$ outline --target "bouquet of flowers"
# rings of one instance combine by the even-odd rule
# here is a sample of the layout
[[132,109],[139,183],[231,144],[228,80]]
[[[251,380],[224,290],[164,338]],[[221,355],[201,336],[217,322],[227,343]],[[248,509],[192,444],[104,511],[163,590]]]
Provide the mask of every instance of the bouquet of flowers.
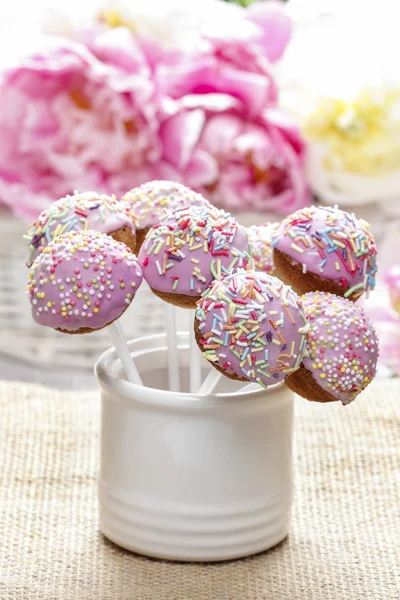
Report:
[[205,0],[195,3],[179,0],[168,2],[166,7],[148,0],[145,7],[137,8],[114,2],[76,20],[65,15],[53,15],[47,22],[42,47],[3,72],[0,82],[0,199],[17,214],[29,219],[55,199],[78,189],[94,189],[119,196],[131,188],[151,179],[170,179],[181,182],[202,193],[212,202],[228,209],[291,212],[309,203],[309,197],[303,169],[305,146],[297,128],[277,107],[278,91],[273,72],[274,64],[281,58],[291,34],[291,23],[279,2],[260,2],[244,8],[216,0]]

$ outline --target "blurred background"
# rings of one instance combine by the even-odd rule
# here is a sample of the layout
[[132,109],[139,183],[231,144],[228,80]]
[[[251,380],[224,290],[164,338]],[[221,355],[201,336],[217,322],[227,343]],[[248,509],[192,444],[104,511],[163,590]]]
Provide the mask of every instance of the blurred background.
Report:
[[[399,228],[400,204],[400,77],[397,64],[400,48],[396,16],[397,2],[387,0],[372,4],[356,0],[289,0],[286,4],[273,0],[226,2],[218,0],[75,1],[15,0],[0,10],[0,378],[33,381],[64,387],[93,385],[92,369],[97,355],[109,345],[105,332],[82,336],[66,336],[34,325],[25,295],[27,247],[22,237],[27,226],[52,201],[76,189],[121,194],[146,181],[159,178],[179,181],[203,194],[215,204],[235,214],[245,226],[277,219],[311,203],[334,204],[370,221],[381,257],[378,288],[365,303],[381,338],[380,376],[400,374],[400,277]],[[163,327],[163,306],[146,290],[124,317],[122,324],[126,337],[149,334]]]

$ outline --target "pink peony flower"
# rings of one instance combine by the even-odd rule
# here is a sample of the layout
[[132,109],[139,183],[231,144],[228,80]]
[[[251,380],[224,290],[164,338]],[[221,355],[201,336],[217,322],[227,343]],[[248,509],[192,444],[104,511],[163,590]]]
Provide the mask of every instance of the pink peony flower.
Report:
[[102,192],[123,193],[128,188],[143,182],[153,175],[145,165],[156,162],[161,153],[154,88],[147,65],[133,37],[123,29],[107,31],[97,39],[97,53],[101,61],[81,45],[59,39],[39,54],[24,60],[20,66],[5,73],[0,85],[0,100],[2,108],[0,115],[0,198],[16,212],[28,218],[34,216],[52,201],[76,189],[96,189]]
[[212,202],[230,209],[254,208],[263,211],[274,211],[287,214],[309,204],[310,198],[304,174],[305,147],[296,126],[284,119],[276,109],[266,110],[255,119],[249,119],[247,113],[240,110],[242,104],[233,105],[221,94],[219,111],[216,97],[212,108],[210,102],[201,107],[201,96],[196,108],[183,108],[164,122],[161,131],[164,153],[160,166],[164,177],[180,181],[202,193]]
[[[205,47],[195,60],[172,67],[165,65],[157,71],[157,84],[163,103],[165,120],[160,130],[164,151],[163,160],[158,164],[164,178],[177,180],[201,192],[215,204],[231,209],[255,208],[262,211],[275,211],[285,214],[309,204],[310,198],[304,175],[305,147],[297,128],[275,110],[278,93],[271,71],[270,60],[276,60],[283,52],[291,33],[290,21],[278,3],[264,4],[258,11],[242,10],[239,20],[218,24],[217,28],[206,27],[204,33]],[[276,25],[277,29],[275,38],[267,32]]]
[[196,104],[200,101],[208,102],[207,97],[219,95],[227,96],[240,102],[242,112],[251,118],[260,114],[266,106],[275,104],[277,97],[277,91],[275,83],[270,74],[262,74],[240,69],[213,56],[206,56],[189,64],[172,67],[165,67],[160,71],[157,79],[160,93],[163,97],[172,98],[180,102],[192,102]]
[[[212,20],[204,27],[203,34],[205,43],[208,47],[208,52],[218,59],[219,61],[248,73],[258,73],[269,79],[272,84],[271,65],[282,57],[292,33],[292,22],[284,10],[282,3],[269,0],[256,3],[245,9],[240,9],[239,18],[223,20],[219,22]],[[271,96],[270,101],[276,100],[276,89],[274,84],[272,88],[275,97]]]
[[272,109],[277,105],[278,92],[270,65],[281,56],[291,33],[290,22],[279,3],[270,1],[245,9],[212,0],[197,5],[198,11],[187,11],[185,0],[176,0],[175,10],[167,6],[165,17],[154,20],[158,3],[133,9],[131,5],[106,12],[101,21],[85,21],[86,26],[70,24],[68,31],[39,53],[23,61],[19,66],[4,73],[0,85],[0,198],[17,213],[28,218],[34,217],[52,201],[77,189],[90,189],[121,195],[131,188],[153,179],[176,180],[200,191],[217,204],[228,208],[274,210],[284,213],[293,211],[309,202],[303,171],[304,147],[296,129]]
[[215,31],[209,27],[204,30],[204,45],[196,55],[173,65],[158,65],[156,79],[160,95],[178,100],[190,96],[204,96],[212,94],[224,94],[240,101],[244,112],[250,117],[258,116],[267,106],[275,106],[279,95],[266,53],[260,44],[260,29],[244,18],[247,12],[243,10],[240,14],[243,18],[224,23],[220,23]]

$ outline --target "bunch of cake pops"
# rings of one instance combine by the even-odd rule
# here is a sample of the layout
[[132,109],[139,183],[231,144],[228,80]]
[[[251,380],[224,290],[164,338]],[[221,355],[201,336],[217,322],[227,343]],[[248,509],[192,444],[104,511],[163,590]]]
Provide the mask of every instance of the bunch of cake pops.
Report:
[[[280,223],[255,225],[246,229],[230,214],[213,206],[202,196],[176,182],[153,181],[131,190],[121,199],[93,192],[75,193],[52,203],[29,228],[25,237],[29,244],[29,279],[27,292],[35,322],[64,333],[83,334],[107,327],[128,380],[137,385],[143,385],[117,321],[130,305],[144,279],[152,292],[166,303],[166,341],[170,391],[181,390],[175,311],[186,308],[190,325],[190,392],[200,394],[212,394],[221,378],[226,377],[266,388],[283,382],[300,395],[312,401],[350,403],[375,377],[378,354],[378,341],[373,325],[356,301],[375,287],[377,253],[374,239],[366,222],[335,207],[307,207],[289,216]],[[201,356],[214,367],[202,381]]]

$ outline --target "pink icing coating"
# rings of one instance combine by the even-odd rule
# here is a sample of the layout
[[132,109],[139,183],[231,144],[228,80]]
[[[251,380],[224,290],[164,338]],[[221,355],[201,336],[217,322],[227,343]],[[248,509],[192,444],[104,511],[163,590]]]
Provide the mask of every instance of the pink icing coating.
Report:
[[375,375],[379,349],[377,336],[373,325],[362,308],[347,299],[329,293],[319,292],[313,292],[302,296],[303,304],[307,319],[310,324],[309,340],[307,346],[309,356],[303,359],[303,366],[310,371],[319,385],[345,404],[351,402],[371,381]]
[[302,264],[304,272],[309,271],[326,279],[335,281],[343,287],[345,298],[354,293],[356,297],[375,287],[375,276],[377,269],[377,263],[376,258],[377,252],[373,235],[369,231],[369,224],[360,219],[335,207],[318,207],[312,206],[300,210],[284,219],[273,239],[272,245],[292,259],[294,263]]
[[81,193],[76,192],[72,195],[68,195],[54,202],[40,214],[37,220],[29,226],[27,233],[24,237],[28,240],[30,256],[27,263],[30,267],[34,260],[49,243],[57,236],[73,230],[92,230],[108,234],[127,226],[135,234],[135,227],[130,208],[115,199],[116,197],[89,191]]
[[135,216],[135,221],[137,229],[143,229],[151,227],[159,223],[166,214],[178,209],[190,206],[199,206],[209,203],[202,195],[195,192],[181,184],[170,181],[156,180],[144,184],[139,187],[133,189],[125,194],[121,201],[130,206]]
[[309,327],[301,307],[301,301],[292,289],[276,278],[267,274],[240,269],[224,277],[215,281],[199,300],[195,318],[198,322],[202,337],[200,342],[204,348],[203,356],[209,361],[216,364],[229,374],[238,376],[266,387],[283,381],[288,374],[299,368],[306,349],[306,337]]
[[120,316],[131,302],[142,281],[142,272],[135,256],[127,246],[104,234],[97,232],[87,230],[79,232],[73,231],[55,238],[34,261],[29,273],[27,294],[32,306],[32,317],[41,325],[73,332],[83,328],[99,329],[112,322]]
[[277,232],[280,223],[266,223],[261,225],[254,225],[247,228],[247,233],[250,243],[255,270],[265,272],[272,275],[275,275],[275,267],[273,261],[273,250],[271,244],[273,235]]
[[197,296],[204,292],[213,280],[235,268],[247,265],[250,259],[248,238],[245,231],[230,214],[208,205],[179,209],[164,218],[161,223],[149,231],[139,253],[139,259],[143,267],[144,277],[151,288],[163,292]]

